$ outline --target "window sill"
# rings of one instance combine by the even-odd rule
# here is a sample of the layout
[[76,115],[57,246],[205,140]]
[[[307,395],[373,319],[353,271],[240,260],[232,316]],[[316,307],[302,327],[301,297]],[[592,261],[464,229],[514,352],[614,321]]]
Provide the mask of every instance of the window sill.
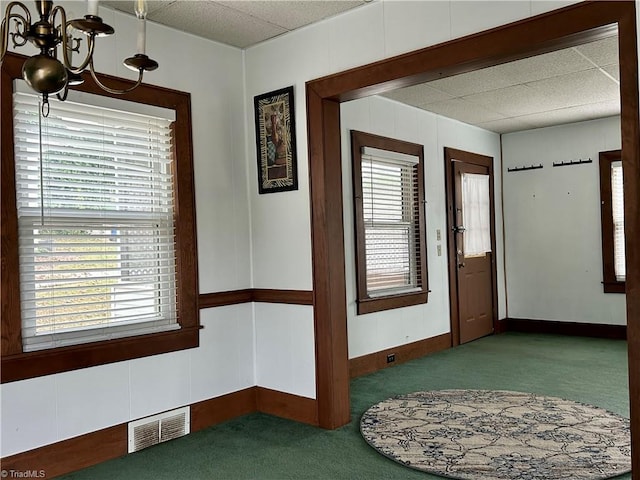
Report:
[[84,344],[5,356],[1,359],[1,382],[5,383],[84,368],[186,349],[198,347],[199,343],[199,327],[190,327],[179,330]]
[[603,282],[604,293],[622,293],[622,294],[626,293],[626,284],[625,282],[621,282],[615,281],[617,282]]
[[415,292],[417,293],[393,295],[383,297],[359,299],[357,307],[357,314],[359,315],[381,311],[422,304],[427,303],[428,297],[428,291]]

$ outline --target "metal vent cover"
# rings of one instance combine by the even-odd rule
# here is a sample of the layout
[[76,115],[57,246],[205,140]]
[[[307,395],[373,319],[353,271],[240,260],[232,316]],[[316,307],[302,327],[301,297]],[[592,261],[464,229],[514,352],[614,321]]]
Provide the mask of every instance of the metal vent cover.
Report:
[[177,438],[188,434],[190,430],[190,407],[186,406],[178,409],[166,412],[131,422],[128,425],[128,452],[132,453],[156,444]]

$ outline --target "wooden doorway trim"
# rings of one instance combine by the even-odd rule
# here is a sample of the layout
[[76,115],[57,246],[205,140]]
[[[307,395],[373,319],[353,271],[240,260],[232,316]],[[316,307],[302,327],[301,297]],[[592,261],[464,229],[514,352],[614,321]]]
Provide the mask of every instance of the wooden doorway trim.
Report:
[[314,316],[316,351],[316,386],[319,425],[325,428],[335,428],[350,422],[349,380],[347,330],[340,136],[340,102],[356,99],[394,89],[556,50],[595,40],[611,32],[610,24],[617,24],[619,41],[623,166],[625,173],[625,215],[627,232],[627,311],[633,470],[634,480],[640,480],[640,249],[629,241],[640,233],[640,134],[638,108],[638,67],[635,2],[585,2],[490,30],[308,82],[306,86],[314,300]]
[[460,333],[458,303],[457,260],[453,227],[455,221],[453,209],[454,201],[454,180],[452,172],[452,164],[453,158],[469,163],[487,167],[490,173],[491,251],[493,259],[491,267],[492,300],[493,316],[492,321],[494,334],[499,332],[498,313],[496,245],[495,224],[494,173],[493,163],[494,159],[491,157],[447,147],[444,147],[445,183],[447,214],[447,251],[449,278],[450,315],[451,338],[452,346],[460,345]]

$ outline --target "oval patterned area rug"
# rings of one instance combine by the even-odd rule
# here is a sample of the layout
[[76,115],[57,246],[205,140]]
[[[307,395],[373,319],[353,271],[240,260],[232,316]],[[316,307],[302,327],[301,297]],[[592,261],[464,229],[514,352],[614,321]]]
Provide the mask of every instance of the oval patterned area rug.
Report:
[[604,409],[558,398],[533,394],[507,391],[467,390],[443,390],[412,393],[386,400],[373,406],[362,415],[360,426],[362,435],[371,446],[382,454],[408,467],[455,479],[488,480],[593,480],[610,478],[631,471],[629,420]]

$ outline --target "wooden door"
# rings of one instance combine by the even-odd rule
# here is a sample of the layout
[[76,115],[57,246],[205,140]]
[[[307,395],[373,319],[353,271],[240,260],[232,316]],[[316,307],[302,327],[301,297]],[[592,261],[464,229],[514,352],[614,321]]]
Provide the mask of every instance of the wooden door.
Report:
[[452,326],[453,344],[465,343],[490,334],[494,332],[497,315],[496,309],[495,254],[495,238],[493,196],[493,177],[492,158],[446,148],[445,156],[447,164],[449,227],[449,249]]

